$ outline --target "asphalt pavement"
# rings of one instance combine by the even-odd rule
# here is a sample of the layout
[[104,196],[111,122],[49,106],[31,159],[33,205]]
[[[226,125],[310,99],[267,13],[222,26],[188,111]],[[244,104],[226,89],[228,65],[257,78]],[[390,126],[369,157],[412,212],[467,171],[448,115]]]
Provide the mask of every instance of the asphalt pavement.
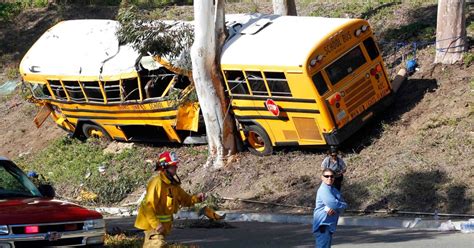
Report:
[[[175,221],[175,227],[166,240],[171,243],[176,243],[206,248],[223,247],[314,247],[314,239],[311,232],[311,225],[307,224],[256,222],[227,221],[218,225],[214,223],[210,225],[206,220],[182,220]],[[469,248],[474,248],[474,233],[465,234],[458,231],[442,232],[436,230],[405,228],[389,228],[377,226],[364,226],[339,225],[333,240],[333,247],[382,247],[386,248],[395,247],[417,247],[440,248],[450,247]],[[134,217],[126,217],[107,219],[107,228],[110,233],[124,231],[141,234],[141,232],[133,228]]]

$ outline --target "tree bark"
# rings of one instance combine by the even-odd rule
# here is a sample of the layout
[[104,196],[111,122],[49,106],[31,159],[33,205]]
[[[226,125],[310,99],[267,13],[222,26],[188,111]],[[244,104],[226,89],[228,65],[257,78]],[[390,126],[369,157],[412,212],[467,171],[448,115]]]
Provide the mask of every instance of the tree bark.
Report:
[[436,50],[435,63],[452,64],[462,59],[463,53],[466,49],[466,37],[465,14],[464,10],[465,0],[439,0],[438,3],[437,24],[436,37]]
[[293,0],[272,0],[273,4],[273,8],[274,14],[281,15],[287,15],[296,16],[297,14],[295,1]]
[[201,0],[194,2],[195,28],[195,39],[191,49],[192,71],[194,81],[201,109],[205,123],[208,142],[209,152],[206,167],[212,166],[217,169],[225,165],[224,159],[228,156],[236,152],[236,142],[233,130],[233,121],[227,110],[228,104],[225,97],[222,76],[220,72],[220,53],[225,39],[224,0],[217,0],[215,13],[212,13],[213,5],[213,0]]

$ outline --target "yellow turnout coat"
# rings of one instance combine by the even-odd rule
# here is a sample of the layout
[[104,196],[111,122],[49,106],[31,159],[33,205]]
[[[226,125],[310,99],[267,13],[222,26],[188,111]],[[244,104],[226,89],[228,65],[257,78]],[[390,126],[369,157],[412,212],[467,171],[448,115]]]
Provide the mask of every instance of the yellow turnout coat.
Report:
[[163,171],[161,171],[159,175],[153,178],[149,183],[147,187],[146,195],[139,208],[138,214],[135,223],[135,227],[146,231],[155,230],[160,222],[164,228],[162,235],[166,236],[170,233],[172,225],[173,215],[175,213],[182,207],[189,207],[200,201],[196,195],[191,196],[182,189],[179,184],[172,184]]

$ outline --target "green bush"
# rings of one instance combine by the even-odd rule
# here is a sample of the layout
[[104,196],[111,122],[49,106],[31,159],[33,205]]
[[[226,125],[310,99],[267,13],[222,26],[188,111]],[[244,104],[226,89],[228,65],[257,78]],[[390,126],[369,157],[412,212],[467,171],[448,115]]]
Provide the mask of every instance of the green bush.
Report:
[[7,2],[5,3],[0,3],[0,21],[7,21],[9,20],[18,14],[22,9],[22,4],[19,2],[15,2],[11,3]]
[[[107,145],[105,142],[95,139],[90,139],[86,142],[82,142],[75,139],[65,138],[60,138],[37,154],[27,157],[20,158],[17,162],[25,171],[34,170],[43,175],[50,181],[53,182],[56,190],[61,195],[70,198],[77,198],[81,191],[94,193],[98,196],[93,199],[89,199],[92,203],[103,204],[107,204],[119,202],[129,194],[140,186],[145,185],[151,175],[144,172],[143,152],[138,148],[126,149],[118,154],[104,154],[103,151]],[[98,167],[105,166],[105,172],[99,172]]]

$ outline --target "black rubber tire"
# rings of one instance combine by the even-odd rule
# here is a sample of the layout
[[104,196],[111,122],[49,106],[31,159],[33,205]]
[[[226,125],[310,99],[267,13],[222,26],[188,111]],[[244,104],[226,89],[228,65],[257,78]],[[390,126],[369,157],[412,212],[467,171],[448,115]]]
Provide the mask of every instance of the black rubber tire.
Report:
[[249,125],[246,133],[247,135],[247,142],[248,150],[253,154],[259,156],[267,156],[272,154],[273,152],[273,147],[270,139],[264,129],[259,126],[255,125],[251,125],[250,127]]
[[[107,140],[110,141],[111,139],[110,135],[101,127],[97,125],[86,123],[85,122],[82,126],[82,131],[84,136],[88,139],[92,137],[93,138],[102,138]],[[97,131],[102,133],[104,135],[100,136],[96,136],[92,135],[93,130],[94,131]]]

